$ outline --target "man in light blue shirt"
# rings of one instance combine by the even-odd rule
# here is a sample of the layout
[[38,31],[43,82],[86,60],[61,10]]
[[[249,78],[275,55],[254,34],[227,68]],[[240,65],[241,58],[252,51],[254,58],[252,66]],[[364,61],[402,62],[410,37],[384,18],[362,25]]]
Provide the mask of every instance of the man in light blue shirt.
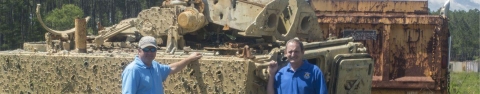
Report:
[[287,58],[289,62],[288,65],[278,70],[277,62],[271,60],[269,67],[269,78],[268,82],[267,89],[268,94],[327,94],[326,83],[324,77],[320,68],[315,65],[311,64],[306,60],[302,60],[305,51],[304,50],[303,43],[296,39],[292,39],[286,42],[286,48],[284,53]]
[[134,61],[129,64],[124,70],[122,74],[122,94],[164,94],[163,83],[170,74],[174,74],[180,71],[188,64],[199,59],[203,56],[199,53],[192,53],[189,57],[177,62],[167,65],[160,64],[154,60],[156,56],[156,51],[157,45],[154,37],[146,36],[141,38],[138,45],[139,45],[138,54],[135,58]]

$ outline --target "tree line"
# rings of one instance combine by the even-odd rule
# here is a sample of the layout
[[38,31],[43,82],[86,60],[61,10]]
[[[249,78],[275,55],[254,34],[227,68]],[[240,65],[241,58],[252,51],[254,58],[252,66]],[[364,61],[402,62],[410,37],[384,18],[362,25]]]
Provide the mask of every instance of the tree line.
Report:
[[[451,44],[451,59],[455,61],[477,60],[480,60],[480,11],[477,9],[471,9],[469,10],[460,10],[448,11],[447,13],[449,30],[450,32],[452,46]],[[441,10],[439,10],[431,12],[431,14],[439,14]]]
[[[46,30],[42,28],[37,20],[35,13],[37,4],[41,4],[40,13],[47,26],[57,30],[65,30],[73,27],[73,19],[67,18],[61,18],[68,16],[65,12],[68,12],[75,16],[82,17],[91,16],[90,20],[87,24],[87,31],[91,34],[97,34],[97,27],[96,23],[99,22],[104,26],[110,26],[117,23],[123,19],[135,17],[141,10],[160,5],[164,0],[0,0],[0,50],[10,50],[22,48],[23,42],[28,42],[43,41]],[[478,9],[472,9],[468,10],[460,10],[448,11],[449,24],[449,28],[452,38],[452,48],[451,52],[452,60],[459,61],[480,59],[480,23],[480,13]],[[431,14],[439,14],[439,10],[435,11],[432,11]]]
[[[39,22],[38,22],[35,14],[36,10],[37,4],[41,4],[40,13],[46,25],[57,30],[65,30],[69,25],[68,29],[74,27],[72,23],[65,26],[63,23],[71,22],[75,21],[72,19],[67,21],[64,19],[57,19],[54,17],[65,17],[65,13],[58,11],[54,12],[53,10],[61,8],[66,5],[70,4],[80,8],[83,13],[74,15],[83,17],[89,16],[91,17],[89,22],[87,23],[87,27],[90,33],[95,34],[97,33],[97,27],[96,23],[99,22],[104,26],[110,26],[117,23],[123,19],[128,18],[136,17],[141,10],[149,8],[153,6],[159,6],[163,0],[0,0],[0,50],[10,50],[22,48],[24,42],[28,42],[43,41],[46,30],[42,28]],[[70,6],[66,6],[66,10],[71,9],[75,9],[75,7]],[[58,24],[54,24],[50,21],[64,22]],[[55,16],[48,19],[48,16]]]

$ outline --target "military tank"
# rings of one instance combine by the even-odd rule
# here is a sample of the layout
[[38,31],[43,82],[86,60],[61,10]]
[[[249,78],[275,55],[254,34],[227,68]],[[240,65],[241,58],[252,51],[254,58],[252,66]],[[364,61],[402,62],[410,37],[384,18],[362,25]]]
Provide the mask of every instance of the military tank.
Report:
[[48,31],[45,35],[46,42],[25,42],[23,50],[0,52],[0,62],[4,71],[0,81],[4,89],[0,92],[13,93],[50,92],[55,93],[121,93],[121,73],[124,67],[132,61],[137,52],[137,42],[143,36],[152,36],[156,38],[159,45],[156,60],[164,64],[172,63],[186,57],[189,52],[199,52],[203,54],[203,58],[189,65],[179,73],[171,75],[164,83],[165,93],[175,93],[204,94],[216,93],[265,94],[268,76],[267,61],[276,60],[281,67],[287,64],[283,53],[285,42],[290,39],[296,38],[304,42],[305,52],[304,59],[320,67],[327,82],[327,88],[330,94],[356,93],[367,94],[371,92],[371,84],[374,60],[366,53],[366,49],[362,43],[354,42],[353,37],[343,38],[338,38],[334,36],[324,39],[313,8],[304,0],[165,0],[162,5],[141,11],[136,18],[123,19],[120,23],[107,27],[103,27],[99,23],[99,34],[94,36],[87,36],[85,29],[89,17],[75,19],[75,27],[69,30],[62,31],[49,28],[43,22],[39,12],[39,4],[37,8],[37,16],[42,26]]

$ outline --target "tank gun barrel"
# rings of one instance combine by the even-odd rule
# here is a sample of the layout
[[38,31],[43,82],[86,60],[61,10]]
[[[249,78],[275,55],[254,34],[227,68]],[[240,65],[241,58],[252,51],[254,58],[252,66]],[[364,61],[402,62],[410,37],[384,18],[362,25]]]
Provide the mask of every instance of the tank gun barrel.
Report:
[[[349,42],[353,42],[353,38],[351,37],[347,37],[349,38],[341,38],[333,40],[323,41],[318,42],[314,42],[306,43],[308,42],[303,42],[304,44],[304,49],[309,49],[321,47],[324,47],[336,45],[347,44]],[[281,47],[280,50],[282,50],[282,51],[286,49],[285,47]]]
[[[56,30],[52,29],[45,25],[42,18],[40,14],[40,8],[41,4],[37,4],[36,11],[37,18],[43,28],[49,32],[56,35],[61,35],[63,39],[66,39],[64,40],[68,39],[68,35],[71,34],[73,34],[75,32],[75,28],[74,28],[67,30],[62,31],[58,30]],[[85,18],[83,18],[87,21],[85,22],[88,23],[90,17],[88,16]]]

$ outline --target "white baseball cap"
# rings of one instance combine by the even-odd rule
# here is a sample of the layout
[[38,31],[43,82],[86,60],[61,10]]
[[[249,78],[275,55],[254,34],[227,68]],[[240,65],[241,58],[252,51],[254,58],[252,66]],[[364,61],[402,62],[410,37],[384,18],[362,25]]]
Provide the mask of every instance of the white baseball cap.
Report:
[[156,48],[157,47],[156,44],[157,46],[155,38],[151,36],[145,36],[141,38],[138,44],[138,45],[140,48],[144,48],[150,46],[152,46]]

